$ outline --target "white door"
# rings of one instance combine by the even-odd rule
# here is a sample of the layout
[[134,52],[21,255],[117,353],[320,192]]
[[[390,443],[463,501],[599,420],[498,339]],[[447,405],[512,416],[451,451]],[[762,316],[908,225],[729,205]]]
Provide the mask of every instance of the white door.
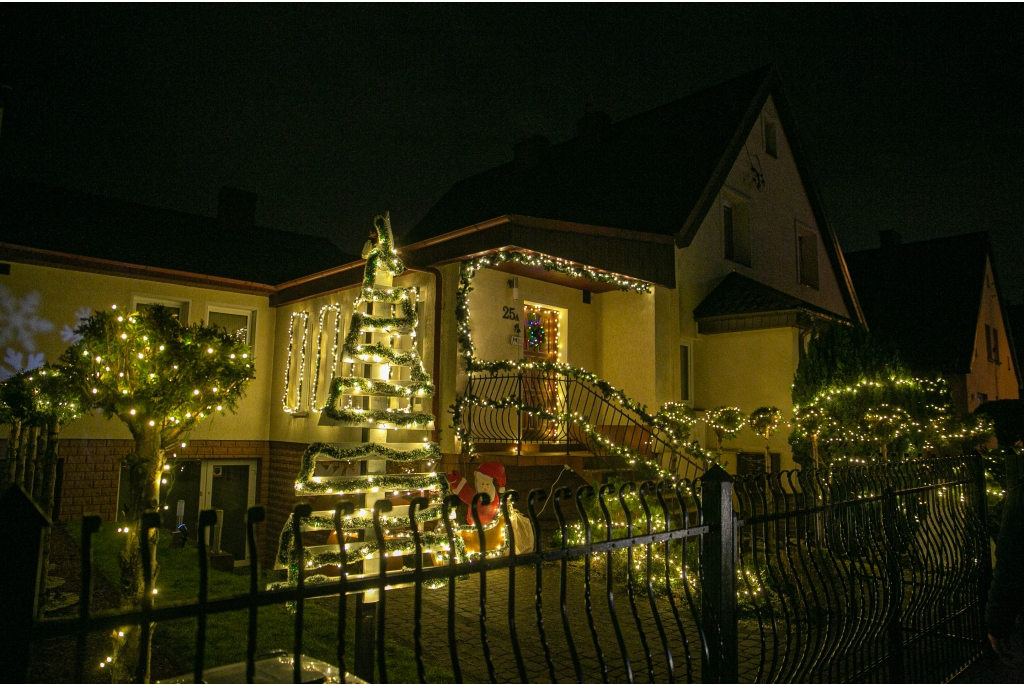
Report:
[[246,531],[246,516],[248,508],[255,505],[257,477],[257,460],[203,460],[200,496],[200,509],[223,510],[221,541],[221,550],[235,555],[235,566],[247,565],[249,560]]

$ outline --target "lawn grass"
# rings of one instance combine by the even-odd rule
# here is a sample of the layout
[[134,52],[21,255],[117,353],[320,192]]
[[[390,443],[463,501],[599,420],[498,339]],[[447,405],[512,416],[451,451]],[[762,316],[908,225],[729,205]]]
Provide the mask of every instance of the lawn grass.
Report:
[[[158,544],[157,557],[159,572],[155,586],[158,590],[155,606],[196,602],[199,589],[197,547],[171,548],[169,531],[163,531]],[[173,677],[192,672],[196,646],[197,619],[179,619],[158,624],[154,632],[153,645],[154,680]],[[244,610],[208,616],[205,655],[205,668],[245,661],[246,655],[248,612]],[[303,651],[305,655],[336,664],[337,597],[308,600],[305,605]],[[292,651],[295,615],[284,605],[261,607],[258,613],[257,654],[278,650]],[[119,574],[118,555],[124,544],[124,536],[116,532],[117,524],[107,523],[93,538],[95,572],[116,585]],[[386,647],[389,679],[393,682],[414,682],[418,680],[413,651],[405,646],[388,641]],[[247,593],[249,586],[249,569],[240,567],[233,574],[211,570],[209,577],[209,595],[210,599]],[[354,652],[353,598],[349,598],[348,623],[346,629],[346,667],[351,672]],[[427,682],[452,682],[452,672],[427,665]],[[67,531],[78,542],[81,534],[80,524],[68,522]],[[261,572],[261,588],[270,580],[277,580],[277,572]]]

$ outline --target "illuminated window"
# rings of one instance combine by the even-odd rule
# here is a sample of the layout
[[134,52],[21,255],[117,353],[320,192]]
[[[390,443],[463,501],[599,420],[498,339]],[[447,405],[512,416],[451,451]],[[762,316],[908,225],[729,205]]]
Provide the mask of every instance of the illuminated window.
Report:
[[749,225],[749,209],[746,202],[730,199],[723,201],[724,254],[726,259],[750,267],[751,263],[750,230]]

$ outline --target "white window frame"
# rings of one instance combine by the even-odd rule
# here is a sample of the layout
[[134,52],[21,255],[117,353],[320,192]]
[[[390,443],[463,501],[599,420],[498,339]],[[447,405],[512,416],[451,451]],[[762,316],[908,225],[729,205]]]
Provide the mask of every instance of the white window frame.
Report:
[[256,310],[252,309],[214,303],[207,303],[205,322],[209,326],[210,317],[209,316],[211,312],[243,316],[247,316],[247,339],[246,343],[252,351],[252,357],[255,358],[255,334],[257,323]]
[[132,297],[131,306],[131,312],[138,311],[138,304],[159,305],[167,307],[176,307],[180,309],[179,320],[183,325],[189,326],[192,306],[191,299],[183,299],[157,295],[153,295],[138,293],[134,293]]
[[[214,474],[214,468],[224,466],[249,466],[249,476],[247,502],[247,509],[255,505],[257,488],[258,466],[258,459],[218,459],[201,459],[201,469],[199,507],[200,511],[212,508],[212,494]],[[245,559],[235,559],[235,567],[250,565],[251,561],[248,544],[246,543],[247,555]],[[212,543],[212,530],[210,534]]]

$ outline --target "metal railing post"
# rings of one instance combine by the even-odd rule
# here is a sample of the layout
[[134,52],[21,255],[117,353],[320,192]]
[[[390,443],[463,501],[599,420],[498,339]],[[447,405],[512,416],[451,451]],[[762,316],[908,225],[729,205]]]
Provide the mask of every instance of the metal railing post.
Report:
[[702,509],[705,523],[710,531],[702,536],[702,560],[704,565],[702,601],[702,618],[708,638],[708,654],[702,670],[704,682],[738,682],[738,640],[736,582],[736,544],[733,499],[733,479],[724,469],[716,465],[702,476]]

